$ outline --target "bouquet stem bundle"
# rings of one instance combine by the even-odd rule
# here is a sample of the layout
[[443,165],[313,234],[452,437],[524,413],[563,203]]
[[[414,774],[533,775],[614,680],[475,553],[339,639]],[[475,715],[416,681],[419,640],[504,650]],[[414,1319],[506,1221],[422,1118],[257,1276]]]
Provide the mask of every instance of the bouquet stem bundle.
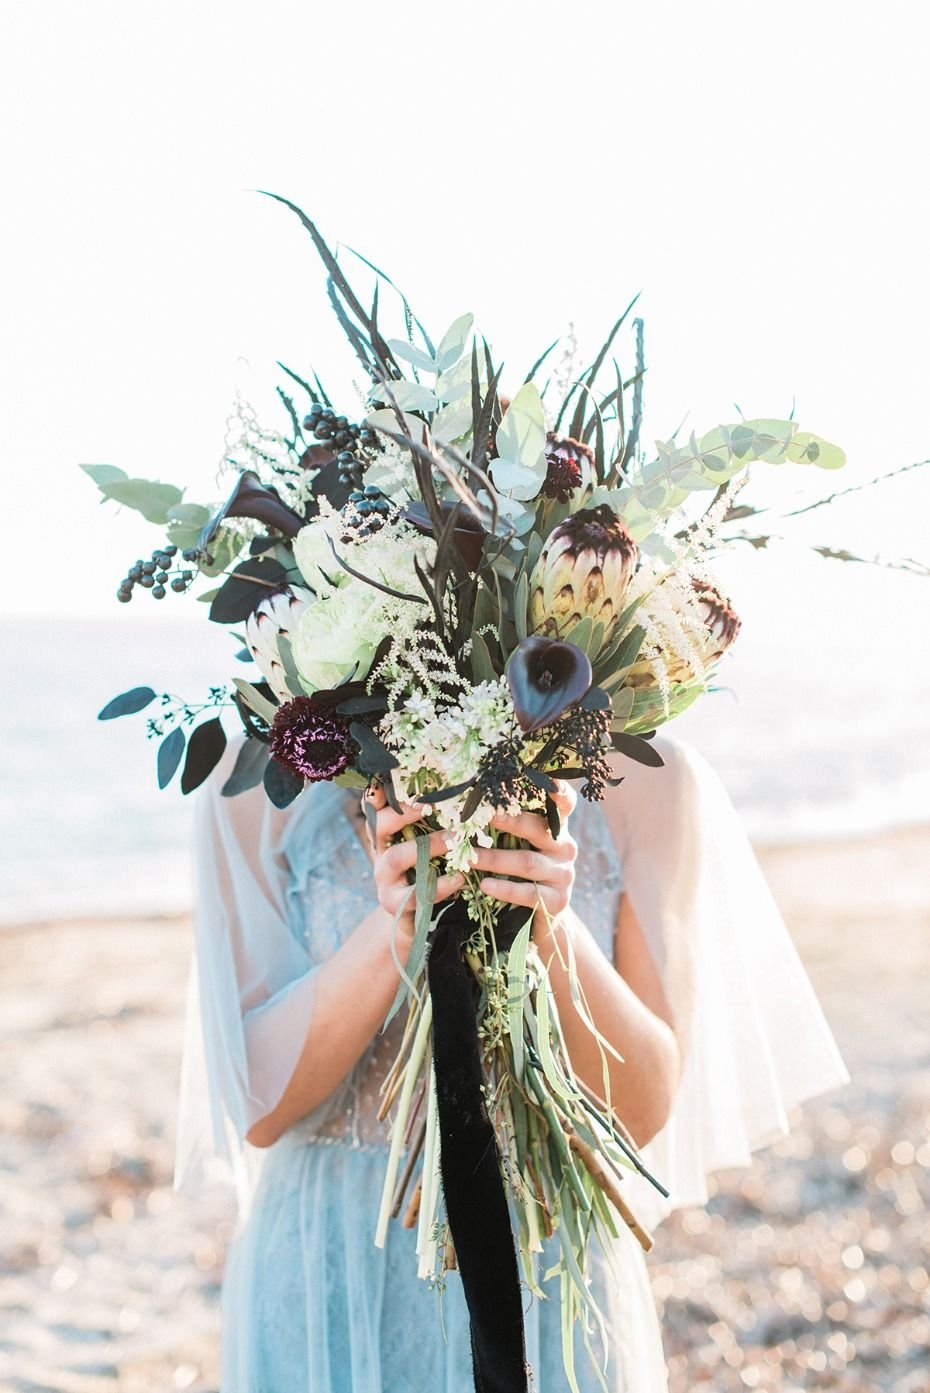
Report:
[[[417,1227],[418,1275],[440,1283],[454,1253],[477,1329],[476,1369],[510,1370],[511,1387],[525,1387],[525,1366],[516,1261],[528,1290],[545,1299],[537,1264],[548,1240],[558,1234],[562,1303],[567,1304],[566,1331],[574,1326],[574,1312],[587,1312],[601,1322],[585,1278],[587,1244],[594,1231],[617,1237],[617,1222],[627,1225],[646,1250],[652,1241],[621,1193],[622,1175],[632,1169],[648,1175],[629,1137],[607,1104],[595,1105],[588,1089],[574,1077],[547,974],[532,937],[534,912],[509,908],[490,915],[477,927],[461,899],[447,906],[432,931],[426,964],[412,987],[401,1049],[382,1086],[382,1112],[391,1114],[391,1140],[375,1242],[384,1247],[390,1219],[399,1214],[418,1159],[422,1170],[404,1216],[404,1225]],[[428,905],[432,886],[422,867],[416,890],[418,907]],[[567,964],[573,991],[583,1010],[583,996],[572,961]],[[508,1207],[515,1217],[518,1259],[515,1254],[507,1220]],[[445,1185],[447,1222],[441,1222],[441,1176]],[[603,1046],[605,1092],[610,1093]],[[568,1363],[570,1386],[577,1377]],[[436,947],[439,926],[446,936]],[[438,995],[442,1015],[434,1017]]]

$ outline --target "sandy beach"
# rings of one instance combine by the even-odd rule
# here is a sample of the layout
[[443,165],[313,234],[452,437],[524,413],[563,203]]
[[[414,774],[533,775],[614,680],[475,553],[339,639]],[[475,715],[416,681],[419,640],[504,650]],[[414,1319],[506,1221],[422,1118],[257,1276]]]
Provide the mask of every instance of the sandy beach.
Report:
[[[869,838],[776,848],[761,853],[764,866],[854,1075],[850,1087],[809,1107],[788,1138],[759,1155],[749,1172],[719,1176],[709,1209],[676,1215],[660,1231],[650,1266],[664,1323],[673,1392],[824,1389],[855,1393],[929,1393],[930,1380],[930,1018],[926,998],[930,947],[930,828],[912,828]],[[174,1111],[191,928],[185,918],[51,923],[6,931],[0,939],[3,1002],[0,1026],[4,1086],[0,1101],[0,1389],[14,1393],[204,1393],[217,1387],[218,1292],[232,1225],[232,1197],[223,1187],[176,1195],[171,1188]]]

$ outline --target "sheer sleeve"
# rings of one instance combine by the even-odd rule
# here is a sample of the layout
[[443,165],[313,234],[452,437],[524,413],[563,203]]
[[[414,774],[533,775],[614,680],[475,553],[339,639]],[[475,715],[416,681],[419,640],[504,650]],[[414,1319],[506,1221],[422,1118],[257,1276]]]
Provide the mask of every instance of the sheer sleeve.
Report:
[[177,1179],[211,1151],[227,1160],[236,1160],[249,1127],[273,1109],[281,1097],[299,1058],[310,1020],[317,967],[311,965],[305,945],[288,920],[293,904],[286,844],[300,812],[275,810],[261,786],[227,799],[220,792],[240,745],[236,741],[198,796],[194,838],[195,896],[195,958],[190,988],[181,1089],[177,1168]]
[[643,1185],[636,1196],[644,1216],[654,1223],[672,1208],[707,1202],[707,1174],[722,1168],[749,1164],[751,1151],[787,1132],[789,1108],[848,1081],[846,1070],[807,975],[774,902],[744,830],[719,779],[700,756],[677,742],[660,739],[655,742],[666,763],[661,771],[622,761],[625,780],[611,806],[611,822],[622,861],[625,889],[656,961],[685,1051],[682,1076],[668,1123],[644,1151],[649,1165],[671,1190],[671,1200],[660,1204],[655,1191]]

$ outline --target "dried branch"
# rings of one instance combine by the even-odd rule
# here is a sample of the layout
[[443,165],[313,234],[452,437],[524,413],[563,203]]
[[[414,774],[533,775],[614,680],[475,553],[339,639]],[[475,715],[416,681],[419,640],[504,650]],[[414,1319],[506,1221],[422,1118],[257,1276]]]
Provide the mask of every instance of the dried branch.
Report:
[[884,475],[877,476],[871,480],[842,489],[812,503],[791,511],[783,515],[788,517],[799,516],[827,505],[838,499],[870,488],[916,469],[924,467],[930,464],[930,459],[922,459],[897,468]]

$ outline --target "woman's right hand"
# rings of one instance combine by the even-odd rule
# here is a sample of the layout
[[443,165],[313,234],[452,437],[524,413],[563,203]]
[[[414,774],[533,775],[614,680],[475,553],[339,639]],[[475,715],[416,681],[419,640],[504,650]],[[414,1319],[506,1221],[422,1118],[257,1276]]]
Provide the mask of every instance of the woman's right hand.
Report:
[[[380,905],[393,922],[398,915],[398,929],[412,936],[415,912],[415,891],[407,873],[416,866],[417,844],[416,838],[398,839],[399,832],[428,816],[430,809],[422,805],[400,804],[400,813],[390,807],[382,787],[376,786],[363,794],[363,805],[372,849],[374,877]],[[435,902],[442,902],[462,889],[465,877],[460,873],[440,875],[436,887]],[[450,835],[442,830],[429,834],[430,858],[442,856],[448,848]]]

